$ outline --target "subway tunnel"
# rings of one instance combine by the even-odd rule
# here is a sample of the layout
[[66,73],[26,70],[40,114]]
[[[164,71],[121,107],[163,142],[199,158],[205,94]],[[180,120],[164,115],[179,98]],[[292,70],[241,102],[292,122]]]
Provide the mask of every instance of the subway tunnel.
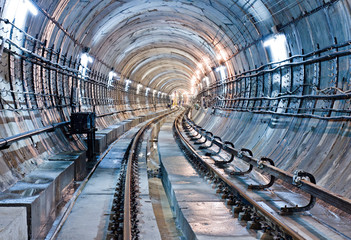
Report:
[[0,191],[0,239],[351,239],[351,124],[351,2],[347,0],[63,0],[0,0]]

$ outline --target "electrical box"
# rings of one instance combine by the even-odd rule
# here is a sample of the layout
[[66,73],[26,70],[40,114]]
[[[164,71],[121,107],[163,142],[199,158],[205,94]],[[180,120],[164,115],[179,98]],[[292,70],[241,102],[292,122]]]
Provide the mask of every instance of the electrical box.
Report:
[[72,113],[71,118],[71,133],[78,133],[80,134],[85,133],[89,133],[95,130],[95,124],[96,114],[93,112],[80,112],[76,113]]

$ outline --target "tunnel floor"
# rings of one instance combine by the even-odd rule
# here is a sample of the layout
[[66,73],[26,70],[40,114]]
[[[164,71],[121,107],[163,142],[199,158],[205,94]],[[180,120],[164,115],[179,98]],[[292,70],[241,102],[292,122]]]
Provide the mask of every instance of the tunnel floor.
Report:
[[[178,113],[172,115],[150,129],[143,135],[138,154],[138,180],[137,195],[133,195],[136,200],[137,236],[141,239],[266,239],[280,234],[284,236],[281,230],[275,229],[267,230],[254,228],[254,221],[245,219],[245,207],[238,211],[239,205],[231,205],[228,199],[223,198],[223,193],[217,183],[206,176],[191,162],[178,145],[172,127]],[[94,172],[89,178],[81,192],[74,202],[74,206],[70,209],[61,226],[54,235],[52,239],[120,239],[123,231],[123,215],[115,215],[122,210],[123,203],[116,196],[122,191],[119,183],[124,167],[125,156],[128,151],[128,147],[139,129],[146,123],[142,123],[132,128],[111,144]],[[277,209],[285,204],[295,203],[300,205],[309,200],[306,196],[297,195],[277,184],[268,190],[260,191],[247,190],[245,186],[266,180],[258,172],[249,177],[229,177],[228,172],[232,171],[231,167],[222,169],[214,164],[214,160],[209,157],[203,157],[219,172],[235,183],[239,189],[261,204],[264,208],[294,231],[300,239],[351,239],[351,230],[347,223],[349,219],[332,212],[318,203],[312,210],[289,216],[278,215]],[[213,158],[221,159],[229,157],[224,154]],[[289,234],[285,236],[289,240]],[[248,167],[243,165],[238,167]]]

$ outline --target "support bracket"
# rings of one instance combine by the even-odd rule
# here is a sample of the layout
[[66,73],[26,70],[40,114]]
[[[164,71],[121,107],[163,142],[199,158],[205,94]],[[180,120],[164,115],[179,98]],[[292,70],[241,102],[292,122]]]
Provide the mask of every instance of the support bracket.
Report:
[[[310,199],[309,203],[305,206],[300,206],[300,208],[297,204],[295,207],[288,207],[286,206],[281,208],[281,210],[280,214],[285,215],[291,214],[297,212],[301,212],[310,210],[315,205],[316,201],[316,197],[315,197],[312,195],[310,195]],[[313,175],[307,172],[300,170],[296,170],[294,173],[293,179],[293,183],[292,184],[297,187],[300,188],[303,184],[302,180],[308,178],[311,183],[317,184]]]
[[[275,176],[272,176],[271,174],[269,183],[265,184],[253,185],[251,183],[248,187],[248,189],[262,190],[263,189],[271,187],[274,183],[275,179]],[[268,162],[273,166],[274,166],[274,163],[272,159],[266,157],[262,157],[257,163],[259,169],[263,169],[264,167],[263,163]]]
[[[231,163],[234,159],[234,154],[231,154],[231,156],[229,160],[225,161],[215,161],[216,166],[217,165],[221,165]],[[235,148],[234,144],[232,142],[226,141],[225,141],[223,146],[219,149],[224,149],[224,151],[229,144],[231,146],[229,147]]]
[[[242,176],[249,173],[253,170],[253,165],[250,164],[248,170],[241,172],[243,171],[233,171],[229,174],[231,175],[240,176]],[[244,148],[242,148],[239,153],[238,156],[240,158],[247,153],[248,153],[251,158],[253,155],[252,151],[248,149]]]
[[[208,156],[214,156],[218,155],[221,151],[222,148],[220,146],[219,149],[217,152],[206,152],[205,155]],[[221,142],[222,142],[221,138],[217,136],[215,136],[212,138],[211,145],[208,147],[206,148],[209,148],[213,146],[214,139],[215,141],[216,139],[220,141]]]

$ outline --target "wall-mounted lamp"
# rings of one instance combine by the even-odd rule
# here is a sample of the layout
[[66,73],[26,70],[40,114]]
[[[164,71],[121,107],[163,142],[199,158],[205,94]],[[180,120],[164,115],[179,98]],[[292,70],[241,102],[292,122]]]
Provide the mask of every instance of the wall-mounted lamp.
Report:
[[114,86],[112,84],[114,80],[115,77],[117,77],[117,73],[115,73],[112,69],[109,73],[108,86],[110,87]]
[[207,76],[203,78],[203,82],[205,82],[207,87],[209,86],[209,78]]
[[80,62],[79,71],[80,72],[82,77],[85,78],[87,76],[88,64],[93,62],[93,58],[89,56],[87,52],[86,52],[82,53],[82,54],[80,58]]
[[125,91],[128,91],[129,89],[129,85],[132,81],[128,79],[126,79],[125,82],[126,83],[125,87]]
[[29,12],[35,16],[38,14],[38,9],[34,5],[31,0],[23,0],[26,7]]
[[141,89],[142,89],[142,84],[139,83],[137,86],[137,90],[136,94],[139,94]]
[[148,96],[148,94],[150,90],[150,88],[148,86],[145,90],[145,96]]
[[223,80],[226,78],[226,72],[225,74],[226,67],[222,65],[218,67],[215,69],[215,71],[220,73],[220,77],[222,81]]
[[277,34],[273,36],[268,38],[263,42],[263,46],[269,49],[272,61],[281,61],[287,58],[288,58],[288,54],[286,36],[283,34]]

